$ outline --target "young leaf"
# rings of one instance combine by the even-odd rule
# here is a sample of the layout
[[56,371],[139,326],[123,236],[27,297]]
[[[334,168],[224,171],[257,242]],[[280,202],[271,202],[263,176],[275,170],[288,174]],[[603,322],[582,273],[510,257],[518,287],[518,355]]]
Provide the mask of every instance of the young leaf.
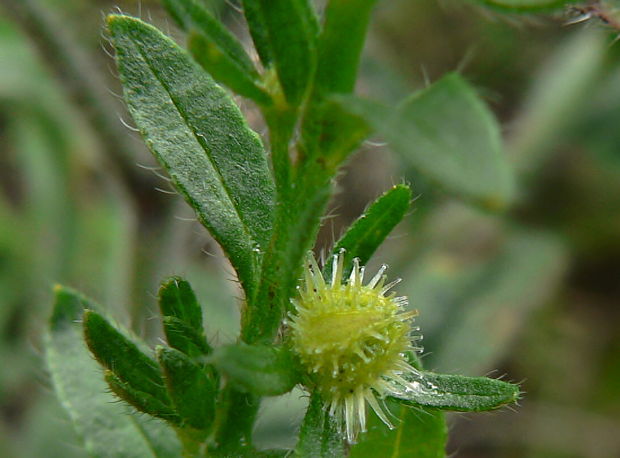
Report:
[[491,410],[516,401],[519,397],[521,391],[517,385],[485,377],[468,377],[455,375],[438,374],[422,371],[415,377],[411,377],[407,380],[412,383],[413,389],[407,389],[402,395],[393,396],[407,405],[437,408],[442,410],[463,411],[480,411]]
[[325,15],[325,24],[319,39],[319,55],[317,69],[315,90],[324,93],[349,93],[354,89],[361,51],[364,43],[371,12],[377,0],[330,0],[326,6]]
[[208,40],[213,46],[216,51],[237,67],[239,71],[249,75],[258,81],[259,76],[250,58],[245,51],[244,47],[233,34],[229,32],[227,28],[208,11],[203,4],[196,0],[162,0],[164,6],[169,13],[175,20],[186,32],[194,31],[198,32]]
[[202,355],[207,355],[211,353],[212,349],[205,338],[204,333],[200,333],[185,322],[175,317],[170,316],[166,316],[162,319],[162,323],[167,342],[171,347],[181,351],[191,357],[196,357]]
[[189,283],[179,277],[171,277],[162,283],[159,290],[159,305],[163,320],[164,333],[170,346],[179,350],[190,356],[197,356],[210,353],[212,349],[205,338],[203,325],[202,310]]
[[505,207],[513,199],[514,187],[512,171],[503,152],[499,127],[492,114],[469,85],[458,74],[450,74],[424,90],[415,93],[404,101],[396,110],[392,111],[379,104],[348,97],[340,97],[344,107],[361,116],[379,133],[387,140],[391,148],[422,173],[435,180],[457,196],[468,198],[493,209]]
[[344,276],[346,278],[351,268],[353,258],[360,258],[360,265],[365,265],[376,250],[392,230],[402,219],[409,208],[412,196],[410,188],[406,185],[402,184],[394,187],[381,196],[369,206],[362,216],[352,224],[341,238],[335,243],[332,255],[325,263],[324,276],[328,278],[331,274],[333,255],[344,249],[344,265],[348,266]]
[[172,407],[149,394],[135,389],[128,383],[123,381],[110,370],[104,371],[104,378],[113,393],[139,411],[165,420],[175,425],[180,424],[179,418]]
[[446,458],[445,448],[447,437],[447,428],[443,413],[433,409],[416,409],[387,400],[386,404],[392,413],[399,419],[395,429],[389,429],[376,415],[371,414],[367,433],[361,435],[357,444],[351,446],[349,458],[373,458],[379,456],[388,456],[394,458],[408,457],[423,458]]
[[182,353],[173,349],[161,347],[157,349],[157,358],[163,370],[167,388],[177,412],[185,424],[199,430],[206,430],[210,427],[215,415],[215,401],[217,389],[215,381],[200,367]]
[[102,315],[88,309],[84,311],[83,320],[84,334],[87,345],[99,363],[112,372],[121,380],[127,383],[135,390],[146,393],[161,401],[165,402],[168,398],[160,370],[156,362],[146,355],[131,341],[110,324]]
[[265,65],[270,65],[272,61],[276,69],[279,81],[286,99],[290,105],[297,106],[304,95],[314,74],[316,59],[316,33],[318,29],[316,17],[308,0],[244,0],[245,15],[258,51]]
[[218,347],[206,361],[212,364],[233,383],[244,391],[264,396],[272,396],[284,394],[292,389],[300,380],[299,364],[292,353],[285,347],[254,346],[242,344]]
[[264,67],[269,68],[273,61],[273,53],[270,46],[269,39],[269,33],[264,17],[263,19],[262,7],[258,0],[242,0],[243,4],[243,12],[256,50]]
[[345,456],[344,442],[335,420],[326,409],[318,392],[314,392],[311,396],[308,408],[301,426],[299,436],[299,440],[295,448],[296,456],[303,458],[339,458]]
[[195,60],[216,80],[225,85],[238,94],[251,99],[263,106],[269,106],[273,103],[270,95],[263,89],[257,79],[240,69],[227,55],[222,53],[217,47],[215,43],[208,37],[199,33],[191,32],[188,38],[188,48]]
[[[95,457],[121,456],[129,458],[142,458],[146,457],[169,458],[180,456],[180,445],[171,429],[162,422],[152,419],[145,423],[132,415],[128,415],[126,406],[119,404],[117,399],[110,393],[101,375],[100,367],[90,354],[83,340],[80,321],[85,306],[93,310],[96,305],[76,292],[68,288],[57,286],[54,291],[55,297],[54,309],[46,339],[46,359],[55,390],[63,406],[69,414],[77,431],[84,442],[85,448],[89,455]],[[157,440],[151,433],[157,429]]]
[[198,63],[218,81],[228,86],[234,91],[263,105],[269,105],[271,100],[268,94],[260,87],[261,79],[254,65],[237,38],[200,3],[196,0],[163,0],[163,4],[171,15],[180,26],[189,33],[188,42],[188,48]]
[[147,144],[158,160],[168,172],[175,186],[197,213],[199,219],[221,245],[231,261],[248,296],[252,295],[256,286],[261,248],[265,248],[270,237],[274,199],[274,187],[260,139],[247,125],[239,110],[230,98],[183,50],[153,27],[133,18],[113,15],[108,17],[108,25],[116,52],[118,67],[129,109]]

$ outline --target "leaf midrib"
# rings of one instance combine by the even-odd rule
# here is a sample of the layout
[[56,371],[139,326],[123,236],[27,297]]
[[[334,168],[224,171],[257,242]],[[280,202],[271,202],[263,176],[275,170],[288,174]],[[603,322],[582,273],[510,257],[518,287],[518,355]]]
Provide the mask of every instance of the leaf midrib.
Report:
[[[143,52],[139,44],[132,38],[131,40],[137,48],[139,54],[143,58],[151,72],[155,77],[169,97],[176,110],[179,114],[197,142],[204,152],[206,156],[217,176],[218,180],[222,186],[231,205],[237,215],[243,230],[251,242],[256,242],[254,235],[243,218],[240,210],[232,197],[232,194],[215,162],[210,155],[209,150],[204,143],[204,139],[196,132],[183,111],[180,107],[177,101],[169,89],[169,87],[155,69],[147,55]],[[248,257],[253,266],[255,268],[252,257]],[[254,271],[252,275],[257,275]]]

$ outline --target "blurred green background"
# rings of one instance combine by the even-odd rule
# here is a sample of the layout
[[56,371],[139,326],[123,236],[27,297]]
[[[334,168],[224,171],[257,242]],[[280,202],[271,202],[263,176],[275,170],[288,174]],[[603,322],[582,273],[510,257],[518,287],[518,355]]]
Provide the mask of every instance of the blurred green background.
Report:
[[[457,0],[382,0],[376,9],[358,87],[361,94],[392,103],[457,68],[474,84],[503,124],[506,151],[519,175],[519,202],[502,214],[488,213],[448,197],[442,190],[411,169],[408,159],[389,152],[378,138],[365,144],[343,172],[317,247],[325,250],[369,202],[392,184],[407,180],[417,196],[412,213],[375,257],[375,266],[388,261],[391,275],[404,278],[399,289],[420,312],[426,367],[446,372],[498,376],[522,383],[525,396],[518,407],[492,413],[451,416],[450,455],[461,457],[620,457],[620,44],[613,41],[618,32],[594,19],[578,25],[566,25],[573,13],[564,9],[552,15],[509,15]],[[239,302],[231,268],[180,198],[171,192],[134,130],[117,94],[120,90],[102,28],[104,14],[118,10],[150,20],[182,42],[183,38],[155,0],[0,0],[0,457],[81,457],[80,443],[52,392],[42,355],[44,332],[51,306],[51,286],[57,282],[73,286],[107,306],[116,317],[155,344],[161,336],[154,302],[158,283],[165,275],[180,274],[190,279],[203,304],[209,334],[216,343],[236,339]],[[259,444],[290,445],[306,399],[300,391],[264,404],[256,434]],[[233,2],[207,2],[237,33],[248,38]],[[262,131],[261,122],[250,102],[238,99],[255,129]]]

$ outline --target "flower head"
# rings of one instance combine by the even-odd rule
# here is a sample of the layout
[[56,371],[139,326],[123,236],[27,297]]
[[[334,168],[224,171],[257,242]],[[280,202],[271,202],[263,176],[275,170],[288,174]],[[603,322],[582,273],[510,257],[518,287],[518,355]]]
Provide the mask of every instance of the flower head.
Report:
[[291,317],[292,344],[309,376],[308,388],[318,390],[328,406],[330,413],[346,431],[346,439],[353,444],[358,433],[365,430],[367,403],[387,426],[393,427],[378,399],[404,392],[410,386],[406,376],[417,372],[407,361],[406,352],[418,350],[414,343],[420,336],[412,336],[412,332],[419,330],[411,325],[418,312],[405,310],[407,299],[388,292],[399,280],[386,284],[385,264],[367,284],[363,285],[364,269],[355,258],[350,276],[343,282],[344,256],[342,251],[334,257],[331,279],[324,278],[314,257],[309,253],[305,268],[304,284],[300,287],[299,298],[293,301],[295,312]]

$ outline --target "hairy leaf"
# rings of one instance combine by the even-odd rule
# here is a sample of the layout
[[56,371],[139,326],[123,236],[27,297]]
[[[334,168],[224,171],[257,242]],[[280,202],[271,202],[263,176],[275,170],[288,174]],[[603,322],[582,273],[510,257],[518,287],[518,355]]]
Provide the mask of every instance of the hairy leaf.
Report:
[[261,252],[266,246],[270,237],[274,197],[274,187],[260,139],[247,125],[239,110],[227,94],[191,59],[187,53],[153,27],[133,18],[113,15],[108,17],[108,25],[115,48],[120,75],[129,109],[149,148],[169,174],[175,186],[195,210],[199,219],[221,245],[236,270],[247,295],[252,295],[256,286]]
[[114,327],[101,315],[96,312],[86,309],[83,316],[83,323],[85,339],[89,348],[99,363],[112,372],[121,380],[127,383],[135,390],[147,393],[155,398],[164,402],[168,399],[160,369],[156,362],[140,350],[136,344],[126,337]]
[[148,393],[134,389],[130,384],[124,381],[117,376],[111,370],[106,370],[104,374],[104,378],[112,392],[139,411],[165,420],[175,425],[180,424],[180,419],[171,406],[167,403],[161,401]]
[[46,337],[46,359],[56,393],[73,422],[75,428],[84,442],[85,449],[90,456],[97,457],[123,456],[129,458],[141,458],[146,457],[171,458],[180,456],[180,445],[172,430],[160,421],[153,419],[144,422],[138,417],[128,414],[126,406],[119,404],[117,399],[110,393],[102,376],[100,367],[90,354],[83,340],[80,321],[85,307],[92,309],[97,307],[94,303],[69,288],[58,286],[54,289],[55,303],[48,333]]
[[174,349],[160,347],[157,351],[157,358],[163,370],[167,388],[177,412],[184,423],[198,430],[205,430],[209,428],[215,416],[215,400],[217,389],[216,382],[203,368],[196,364],[184,354]]
[[408,405],[438,408],[443,410],[462,411],[480,411],[491,410],[516,401],[521,393],[518,386],[504,381],[483,377],[468,377],[457,375],[437,374],[429,372],[419,372],[415,375],[407,378],[412,388],[408,389],[403,393],[394,397]]
[[189,283],[179,277],[171,277],[162,283],[159,292],[159,305],[163,320],[163,326],[167,341],[173,347],[193,357],[210,353],[211,349],[204,334],[202,314],[202,309]]
[[376,250],[392,230],[402,219],[409,208],[412,195],[409,187],[402,184],[394,187],[381,196],[369,206],[362,216],[352,224],[341,238],[336,242],[332,255],[326,262],[324,269],[324,277],[331,276],[333,255],[344,249],[344,265],[347,266],[344,277],[350,272],[353,258],[359,258],[361,265],[365,265]]

